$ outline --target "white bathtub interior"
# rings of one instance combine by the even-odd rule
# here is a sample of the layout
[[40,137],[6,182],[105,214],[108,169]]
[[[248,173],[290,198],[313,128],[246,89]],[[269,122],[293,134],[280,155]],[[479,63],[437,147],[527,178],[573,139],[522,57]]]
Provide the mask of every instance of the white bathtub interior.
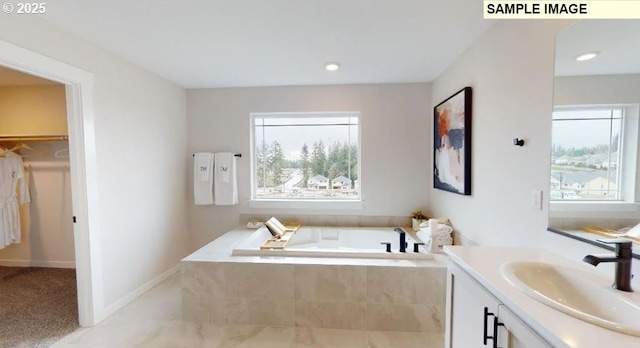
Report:
[[[303,257],[338,257],[361,258],[406,259],[433,259],[425,246],[419,245],[419,252],[414,253],[414,243],[421,242],[405,227],[407,247],[404,253],[399,252],[399,234],[395,232],[393,227],[378,228],[334,227],[315,227],[311,226],[301,228],[292,238],[284,250],[261,250],[260,246],[272,236],[265,227],[259,228],[233,250],[232,255],[239,256],[280,256]],[[386,246],[380,243],[391,243],[391,252],[386,252]]]

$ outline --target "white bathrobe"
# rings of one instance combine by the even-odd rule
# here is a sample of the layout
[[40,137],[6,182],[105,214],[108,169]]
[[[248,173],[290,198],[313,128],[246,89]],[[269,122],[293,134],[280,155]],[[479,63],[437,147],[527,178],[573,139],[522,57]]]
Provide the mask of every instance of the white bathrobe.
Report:
[[19,204],[30,202],[30,196],[26,185],[23,164],[21,157],[9,151],[4,157],[0,158],[0,250],[8,245],[20,243],[21,239],[21,231],[19,211]]

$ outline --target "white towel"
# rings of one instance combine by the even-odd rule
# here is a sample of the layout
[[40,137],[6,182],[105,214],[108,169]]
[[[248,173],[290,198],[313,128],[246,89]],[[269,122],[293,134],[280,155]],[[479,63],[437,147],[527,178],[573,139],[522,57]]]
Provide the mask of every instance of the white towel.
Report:
[[213,196],[213,182],[214,172],[213,168],[214,160],[214,153],[196,153],[194,156],[194,203],[197,205],[211,205],[214,203]]
[[[453,229],[452,227],[444,223],[438,221],[436,229],[437,233],[450,233],[454,230]],[[429,220],[424,222],[419,225],[419,229],[424,231],[428,233],[431,228],[431,226],[430,221],[432,220],[439,221],[435,219],[429,219]]]
[[215,157],[216,169],[218,171],[219,177],[224,183],[228,183],[230,179],[230,169],[232,161],[234,158],[234,154],[230,153],[218,153]]
[[453,230],[454,229],[449,226],[444,224],[438,224],[438,228],[436,234],[432,235],[429,227],[421,227],[419,231],[417,231],[417,235],[420,239],[424,240],[428,240],[429,238],[450,237],[451,234]]
[[453,239],[450,237],[441,237],[437,238],[431,238],[427,241],[427,245],[430,252],[440,252],[443,250],[443,246],[446,245],[453,245]]
[[238,204],[238,197],[236,173],[236,158],[234,153],[215,153],[214,188],[215,205],[233,205]]
[[437,238],[433,238],[438,244],[439,245],[452,245],[453,241],[452,237],[439,237]]
[[640,223],[638,224],[625,233],[625,236],[640,238]]

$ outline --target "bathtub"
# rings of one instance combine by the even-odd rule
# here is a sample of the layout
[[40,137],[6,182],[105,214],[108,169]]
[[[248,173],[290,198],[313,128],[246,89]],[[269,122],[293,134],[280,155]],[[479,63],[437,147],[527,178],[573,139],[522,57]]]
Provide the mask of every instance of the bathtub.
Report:
[[[393,227],[378,228],[334,227],[302,227],[292,238],[284,250],[261,250],[260,246],[272,236],[264,226],[257,230],[234,248],[232,252],[232,256],[269,256],[359,258],[392,259],[410,260],[415,259],[430,259],[434,258],[427,250],[425,246],[419,246],[419,252],[414,253],[414,243],[420,241],[413,236],[409,228],[405,228],[408,246],[405,253],[399,253],[399,234],[393,230]],[[391,242],[391,253],[386,252],[382,242]]]

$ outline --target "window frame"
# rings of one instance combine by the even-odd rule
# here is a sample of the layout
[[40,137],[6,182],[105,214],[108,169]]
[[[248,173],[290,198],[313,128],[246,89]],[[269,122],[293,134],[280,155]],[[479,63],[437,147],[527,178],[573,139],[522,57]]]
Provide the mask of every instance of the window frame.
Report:
[[[626,217],[637,213],[640,209],[640,183],[636,180],[640,175],[640,104],[619,104],[611,103],[609,104],[585,105],[571,105],[555,106],[552,111],[567,111],[594,110],[607,108],[623,110],[622,123],[620,137],[620,158],[618,178],[617,177],[621,199],[617,200],[549,200],[550,217],[554,218],[569,217],[584,217],[601,218]],[[547,189],[552,190],[550,181]],[[549,174],[551,178],[551,168]]]
[[[249,114],[250,120],[250,167],[251,173],[250,177],[251,193],[249,201],[249,207],[260,208],[312,209],[325,209],[329,208],[352,209],[361,209],[363,200],[362,183],[362,149],[361,145],[362,139],[362,119],[360,111],[328,111],[324,112],[320,111],[306,112],[253,112]],[[357,178],[358,184],[357,197],[350,199],[323,199],[301,198],[260,198],[256,197],[257,191],[257,182],[256,127],[256,119],[261,118],[301,118],[303,117],[322,117],[326,118],[339,117],[353,117],[357,118]]]
[[[610,118],[593,118],[589,117],[581,118],[560,118],[556,119],[552,117],[552,129],[554,122],[571,122],[607,120],[611,126],[614,120],[620,120],[618,146],[618,154],[615,178],[616,189],[607,189],[607,192],[615,192],[617,198],[613,199],[552,199],[550,194],[550,200],[556,202],[625,202],[624,179],[622,176],[624,168],[629,164],[624,160],[625,146],[625,116],[628,111],[625,107],[618,105],[599,105],[587,107],[583,106],[573,107],[569,106],[554,108],[553,113],[560,112],[600,111],[606,111],[610,114]],[[615,111],[620,111],[620,116],[615,118],[611,115]],[[611,164],[611,150],[610,148],[608,153],[609,161],[608,169]],[[552,133],[552,145],[553,143],[553,131]],[[609,174],[612,171],[608,170]],[[551,191],[551,184],[549,188]],[[562,190],[561,186],[559,189]]]

